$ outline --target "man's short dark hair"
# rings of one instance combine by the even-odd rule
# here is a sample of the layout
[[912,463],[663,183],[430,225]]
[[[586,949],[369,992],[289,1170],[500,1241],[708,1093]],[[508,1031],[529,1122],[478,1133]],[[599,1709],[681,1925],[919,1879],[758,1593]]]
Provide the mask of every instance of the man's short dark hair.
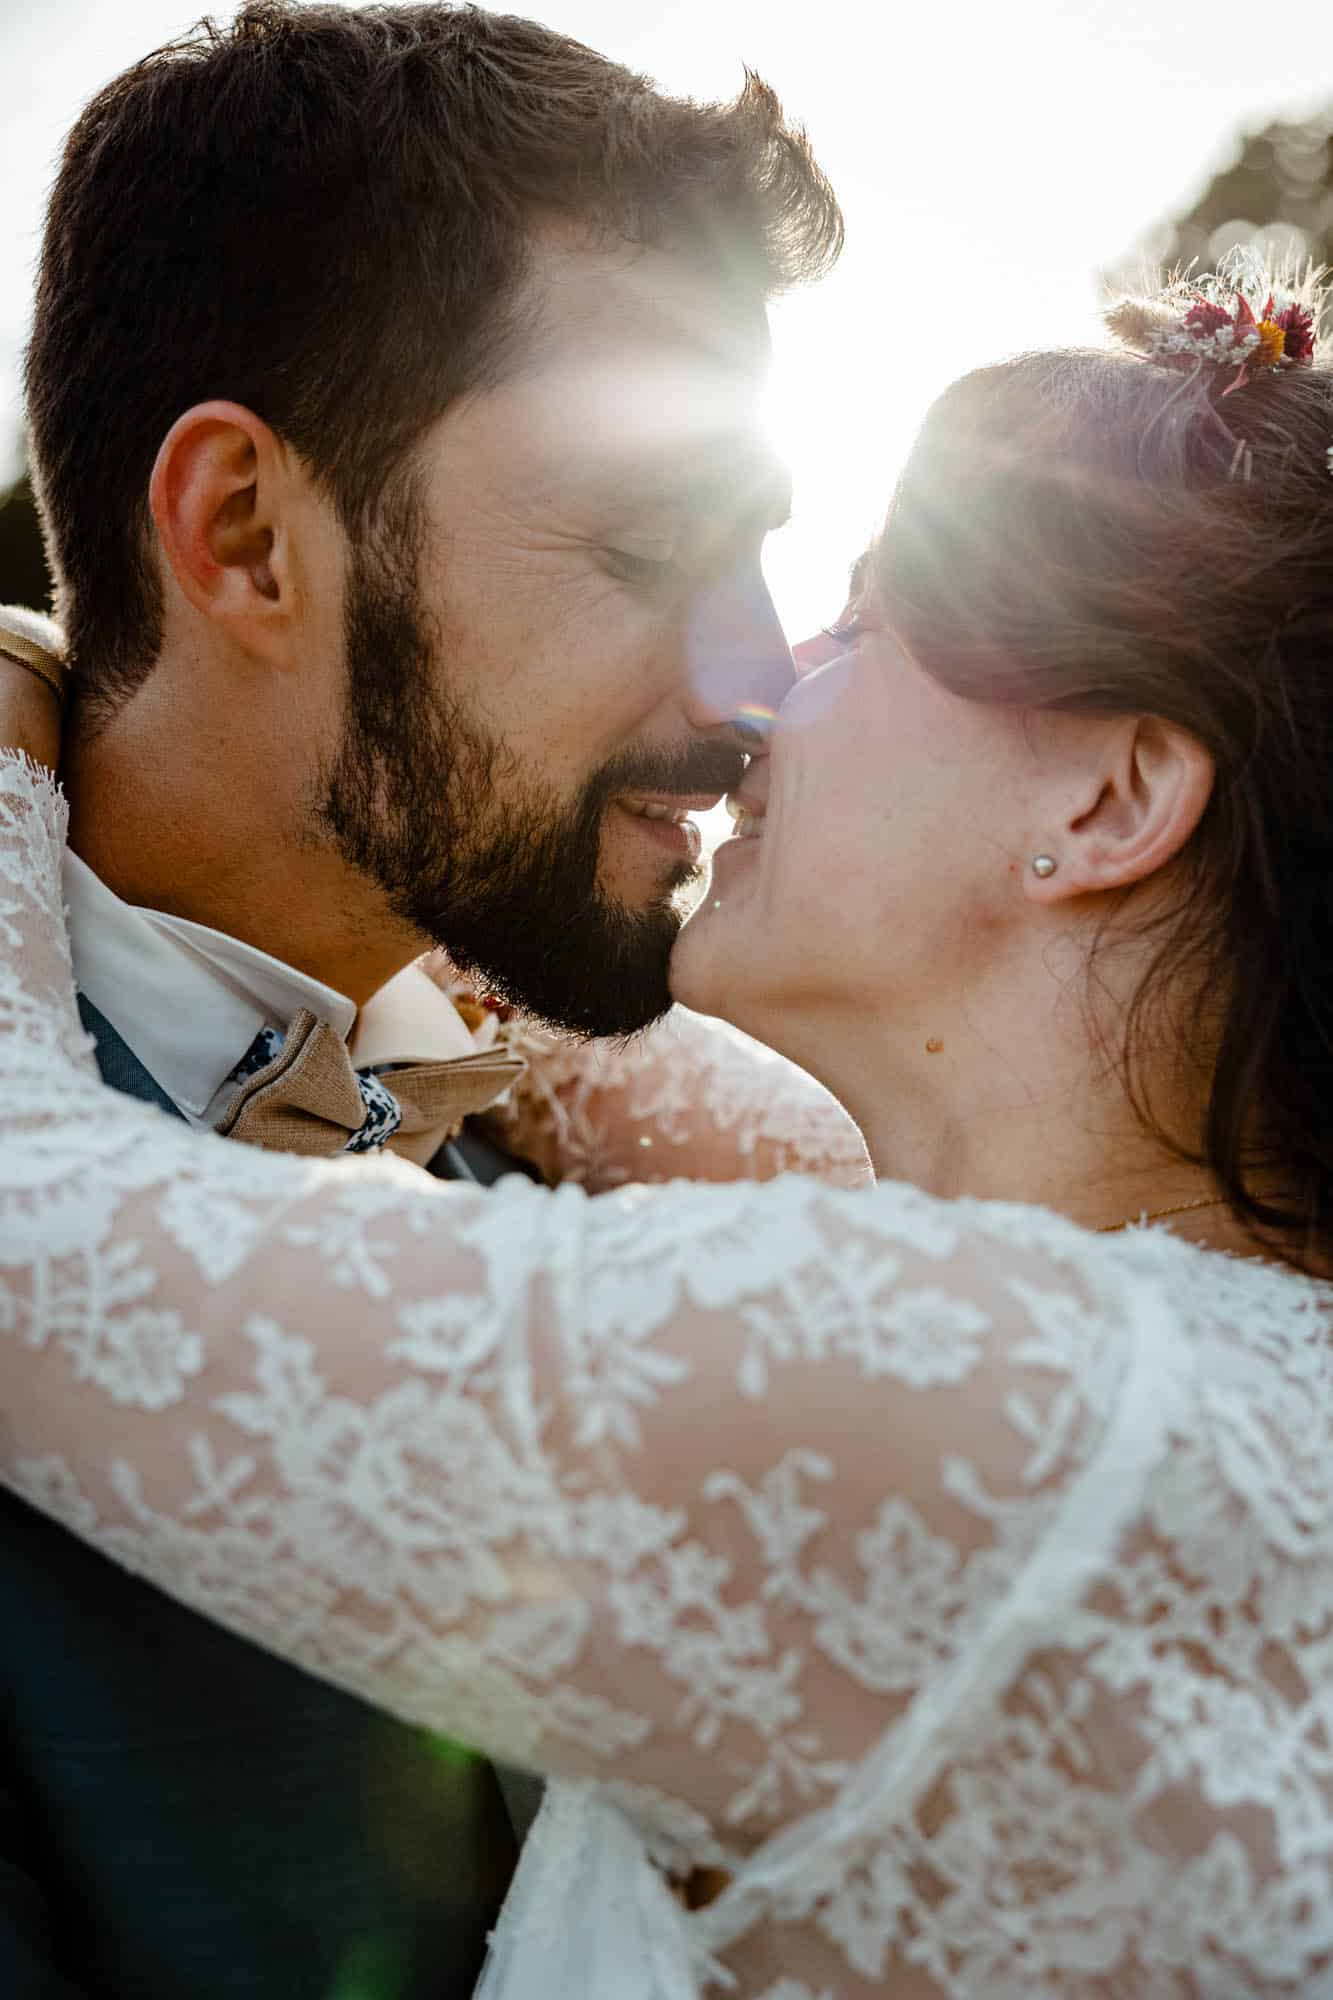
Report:
[[672,248],[699,262],[724,284],[763,297],[826,270],[841,249],[842,219],[830,188],[770,90],[752,75],[733,104],[697,104],[660,94],[643,78],[544,26],[472,7],[429,4],[344,8],[253,0],[225,27],[208,20],[106,85],[71,132],[49,208],[26,375],[32,455],[76,686],[96,717],[128,698],[149,673],[161,644],[162,592],[149,529],[147,485],[161,439],[185,408],[220,397],[249,406],[298,452],[355,533],[410,447],[457,397],[501,375],[534,218],[572,218],[599,238]]

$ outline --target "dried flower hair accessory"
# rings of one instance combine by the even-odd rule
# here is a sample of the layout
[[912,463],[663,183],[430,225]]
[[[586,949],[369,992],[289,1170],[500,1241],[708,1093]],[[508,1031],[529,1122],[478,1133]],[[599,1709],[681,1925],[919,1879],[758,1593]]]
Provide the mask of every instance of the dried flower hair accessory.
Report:
[[[1273,273],[1255,252],[1237,249],[1211,274],[1176,273],[1156,295],[1124,299],[1104,313],[1104,322],[1120,344],[1151,361],[1181,373],[1180,389],[1169,399],[1173,405],[1183,396],[1186,409],[1205,402],[1235,448],[1231,474],[1251,477],[1252,457],[1248,444],[1222,424],[1219,403],[1263,374],[1273,374],[1314,364],[1326,299],[1325,270],[1309,264],[1302,270],[1289,262]],[[1328,448],[1328,469],[1333,475],[1333,447]]]
[[1268,288],[1259,304],[1243,284],[1227,274],[1174,283],[1152,300],[1124,300],[1105,313],[1106,325],[1121,343],[1159,363],[1191,370],[1218,369],[1231,375],[1221,395],[1229,395],[1262,372],[1311,365],[1315,354],[1317,296],[1308,302],[1299,293],[1314,291],[1313,272],[1296,293]]

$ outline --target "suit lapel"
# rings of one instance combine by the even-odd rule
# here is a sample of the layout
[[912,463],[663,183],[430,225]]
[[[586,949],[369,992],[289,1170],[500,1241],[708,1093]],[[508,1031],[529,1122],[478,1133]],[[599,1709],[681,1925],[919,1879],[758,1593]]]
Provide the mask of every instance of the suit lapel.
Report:
[[[178,1119],[185,1117],[136,1056],[109,1021],[82,993],[76,997],[81,1021],[94,1040],[97,1063],[104,1082],[131,1097],[155,1104]],[[435,1177],[489,1185],[506,1172],[520,1171],[537,1178],[530,1166],[512,1157],[476,1133],[466,1131],[444,1145],[431,1162],[429,1170]],[[520,1846],[540,1806],[544,1788],[542,1779],[498,1764],[494,1767],[515,1836]]]
[[142,1064],[109,1021],[83,994],[76,995],[78,1011],[84,1028],[93,1038],[98,1068],[104,1082],[126,1095],[155,1105],[185,1122],[184,1115]]

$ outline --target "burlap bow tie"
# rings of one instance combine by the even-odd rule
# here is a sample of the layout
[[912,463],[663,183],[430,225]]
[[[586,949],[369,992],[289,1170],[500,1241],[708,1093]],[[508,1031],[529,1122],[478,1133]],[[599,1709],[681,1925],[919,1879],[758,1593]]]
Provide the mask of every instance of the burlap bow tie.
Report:
[[[327,1156],[342,1151],[366,1119],[366,1102],[345,1041],[332,1026],[304,1008],[295,1015],[276,1056],[241,1082],[216,1132],[255,1146],[313,1156]],[[442,1142],[456,1133],[465,1117],[492,1104],[524,1069],[523,1061],[491,1049],[444,1060],[391,1066],[384,1077],[401,1112],[400,1131],[406,1136],[434,1130]]]

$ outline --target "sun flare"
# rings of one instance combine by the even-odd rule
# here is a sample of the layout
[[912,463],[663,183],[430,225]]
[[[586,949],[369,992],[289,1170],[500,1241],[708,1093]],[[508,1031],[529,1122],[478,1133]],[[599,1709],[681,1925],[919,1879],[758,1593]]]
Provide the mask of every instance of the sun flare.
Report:
[[790,524],[768,538],[763,568],[789,640],[795,644],[832,620],[843,607],[848,571],[880,524],[900,468],[937,385],[918,375],[887,371],[877,363],[875,349],[883,327],[879,313],[848,313],[844,322],[830,320],[825,302],[799,295],[779,302],[773,312],[773,361],[764,401],[763,421],[768,439],[793,477],[793,512]]

